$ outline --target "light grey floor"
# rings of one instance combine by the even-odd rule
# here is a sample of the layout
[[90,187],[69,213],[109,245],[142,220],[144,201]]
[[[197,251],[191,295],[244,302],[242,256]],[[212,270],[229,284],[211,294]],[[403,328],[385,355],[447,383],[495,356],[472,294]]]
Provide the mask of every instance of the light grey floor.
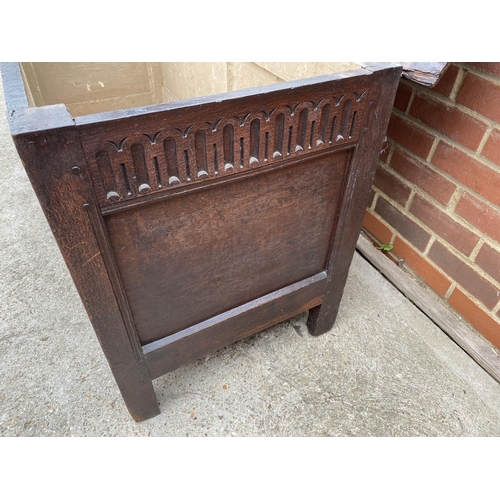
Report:
[[331,331],[319,338],[310,337],[305,329],[303,315],[241,341],[205,359],[190,364],[154,381],[163,413],[151,420],[137,425],[129,416],[78,296],[11,141],[5,117],[3,90],[0,85],[0,290],[0,436],[500,436],[500,386],[361,257],[355,254],[337,323]]

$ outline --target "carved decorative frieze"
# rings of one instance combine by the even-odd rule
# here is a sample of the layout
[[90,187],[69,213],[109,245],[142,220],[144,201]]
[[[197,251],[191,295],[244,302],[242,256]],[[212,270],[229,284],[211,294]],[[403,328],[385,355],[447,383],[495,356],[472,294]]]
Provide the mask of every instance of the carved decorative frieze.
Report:
[[261,167],[309,153],[357,142],[364,119],[364,113],[367,106],[366,91],[352,93],[328,96],[317,102],[309,101],[268,110],[260,109],[241,116],[224,117],[213,123],[203,122],[194,123],[186,128],[170,128],[131,134],[126,137],[103,138],[102,142],[86,153],[100,205],[104,206],[157,192]]

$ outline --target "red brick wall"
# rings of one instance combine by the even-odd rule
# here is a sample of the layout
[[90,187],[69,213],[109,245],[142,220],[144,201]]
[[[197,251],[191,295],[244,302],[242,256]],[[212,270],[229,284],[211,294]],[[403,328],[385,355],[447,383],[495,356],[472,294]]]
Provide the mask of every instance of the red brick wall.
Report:
[[500,349],[500,63],[451,63],[435,88],[430,89],[401,79],[388,131],[388,144],[381,157],[364,223],[365,230],[379,243],[393,243],[392,254],[454,308],[474,327]]

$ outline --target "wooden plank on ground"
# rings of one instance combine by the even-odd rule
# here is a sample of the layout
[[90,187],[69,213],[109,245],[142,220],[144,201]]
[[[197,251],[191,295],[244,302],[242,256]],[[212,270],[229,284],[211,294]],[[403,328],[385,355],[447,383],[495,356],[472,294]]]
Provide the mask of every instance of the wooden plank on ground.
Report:
[[357,250],[396,287],[468,354],[497,381],[500,382],[500,351],[485,338],[460,320],[440,302],[401,269],[392,262],[378,250],[361,234],[357,243]]

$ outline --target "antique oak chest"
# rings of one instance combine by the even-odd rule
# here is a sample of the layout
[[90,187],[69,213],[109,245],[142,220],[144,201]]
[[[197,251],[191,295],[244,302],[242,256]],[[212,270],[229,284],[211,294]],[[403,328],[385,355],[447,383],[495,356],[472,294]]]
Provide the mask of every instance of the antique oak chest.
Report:
[[76,286],[129,411],[137,422],[160,413],[152,380],[188,362],[302,312],[309,311],[308,328],[313,336],[332,329],[355,247],[400,74],[400,67],[393,64],[341,65],[329,63],[5,63],[2,67],[8,117],[15,145]]

